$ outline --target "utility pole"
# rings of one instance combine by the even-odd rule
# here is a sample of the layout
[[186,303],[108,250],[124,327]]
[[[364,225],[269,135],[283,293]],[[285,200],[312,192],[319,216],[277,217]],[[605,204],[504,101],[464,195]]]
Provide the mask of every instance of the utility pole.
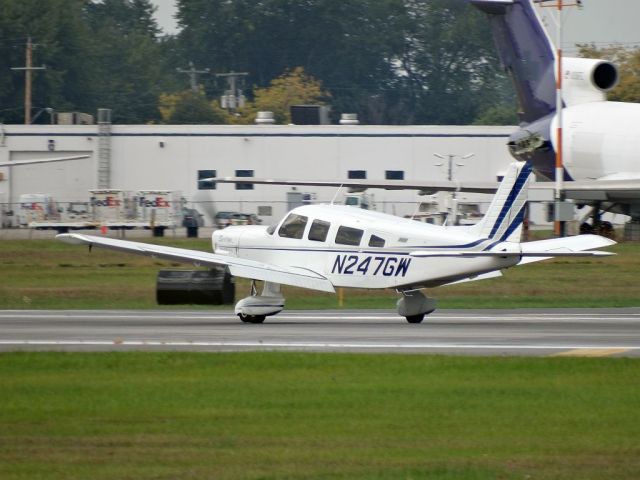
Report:
[[176,68],[176,71],[180,73],[184,73],[188,75],[190,79],[190,86],[193,93],[198,93],[199,89],[197,81],[197,74],[206,74],[210,73],[210,69],[196,70],[192,61],[189,61],[189,69]]
[[248,72],[228,72],[230,73],[215,74],[218,78],[222,77],[227,79],[228,87],[221,99],[221,107],[229,110],[233,110],[240,108],[244,105],[244,97],[238,87],[238,80],[243,77],[248,75]]
[[[465,155],[447,154],[432,153],[436,157],[444,160],[448,160],[447,171],[447,180],[452,183],[453,179],[453,174],[454,158],[459,157],[462,161],[471,158],[476,154],[472,153],[469,153]],[[451,191],[451,205],[449,209],[448,215],[453,221],[453,225],[458,225],[458,217],[456,191]],[[461,167],[465,165],[461,163],[456,163],[455,166]],[[443,166],[445,162],[434,165],[437,166]]]
[[[556,237],[562,237],[566,236],[566,222],[562,220],[561,209],[565,201],[564,182],[563,145],[563,103],[562,88],[563,70],[562,65],[563,51],[562,47],[563,35],[563,9],[567,7],[582,6],[581,0],[576,0],[571,3],[565,3],[565,0],[542,0],[542,8],[556,8],[557,12],[556,25],[556,133],[556,155],[555,174],[554,217],[554,233]],[[543,4],[546,2],[551,2],[550,5]]]
[[13,67],[10,69],[16,71],[21,70],[25,70],[25,98],[24,102],[25,110],[25,124],[28,126],[31,122],[32,94],[32,71],[37,70],[45,70],[46,66],[42,65],[41,67],[33,67],[32,64],[33,50],[35,45],[33,44],[30,35],[27,40],[25,59],[25,67]]

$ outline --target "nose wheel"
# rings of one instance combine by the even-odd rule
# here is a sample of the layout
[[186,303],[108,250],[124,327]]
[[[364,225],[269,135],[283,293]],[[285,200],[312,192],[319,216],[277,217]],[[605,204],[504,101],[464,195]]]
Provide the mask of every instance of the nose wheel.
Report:
[[435,299],[426,297],[418,290],[410,290],[408,291],[401,291],[401,296],[397,303],[397,310],[398,314],[405,317],[408,323],[415,324],[421,323],[426,315],[432,313],[436,308],[436,303]]

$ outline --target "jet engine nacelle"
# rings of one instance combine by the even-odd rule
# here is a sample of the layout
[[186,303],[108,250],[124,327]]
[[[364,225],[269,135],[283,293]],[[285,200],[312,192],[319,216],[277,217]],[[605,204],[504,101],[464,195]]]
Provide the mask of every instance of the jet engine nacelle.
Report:
[[563,97],[567,106],[575,105],[584,103],[606,101],[606,92],[614,88],[617,84],[619,80],[618,68],[613,64],[604,60],[566,57],[563,61],[562,69],[563,73]]

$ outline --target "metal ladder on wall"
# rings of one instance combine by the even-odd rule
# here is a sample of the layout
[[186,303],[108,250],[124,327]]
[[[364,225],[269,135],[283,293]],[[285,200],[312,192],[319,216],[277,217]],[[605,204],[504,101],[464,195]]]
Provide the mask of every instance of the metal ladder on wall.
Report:
[[98,109],[98,158],[97,189],[107,189],[111,187],[110,183],[111,143],[111,109]]

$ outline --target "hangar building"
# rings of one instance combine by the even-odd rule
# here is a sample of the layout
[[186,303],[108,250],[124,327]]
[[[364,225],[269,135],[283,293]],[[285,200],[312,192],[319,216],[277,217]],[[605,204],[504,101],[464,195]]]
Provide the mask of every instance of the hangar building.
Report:
[[[170,190],[180,193],[188,207],[195,208],[203,214],[207,225],[211,225],[216,211],[231,211],[258,214],[265,224],[275,221],[287,211],[291,197],[292,187],[267,185],[207,183],[199,182],[200,178],[240,176],[266,178],[339,180],[348,178],[426,180],[447,180],[447,158],[453,159],[453,178],[457,180],[494,181],[512,159],[506,148],[507,139],[516,127],[473,126],[254,125],[250,126],[205,125],[0,125],[0,162],[81,154],[89,154],[89,159],[0,168],[0,203],[4,212],[15,209],[21,195],[28,193],[48,193],[59,203],[88,200],[89,189],[108,188],[128,191],[147,190]],[[370,190],[377,210],[399,215],[409,215],[417,211],[417,205],[428,199],[414,191]],[[345,193],[324,187],[297,187],[306,202],[342,201]],[[459,194],[459,201],[487,203],[488,196]]]

